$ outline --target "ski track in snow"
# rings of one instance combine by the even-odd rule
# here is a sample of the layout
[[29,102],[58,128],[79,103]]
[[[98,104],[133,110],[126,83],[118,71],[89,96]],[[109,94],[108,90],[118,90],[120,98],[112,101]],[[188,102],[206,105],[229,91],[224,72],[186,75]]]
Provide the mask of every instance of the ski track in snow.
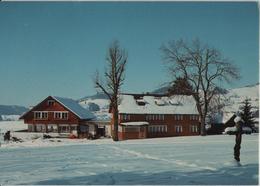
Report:
[[194,168],[199,168],[212,171],[216,171],[217,169],[212,167],[206,166],[200,166],[196,164],[192,163],[189,163],[182,160],[170,160],[149,155],[150,154],[143,154],[143,153],[132,150],[123,149],[118,147],[113,146],[112,148],[118,151],[120,151],[124,153],[128,153],[128,154],[136,156],[142,158],[153,160],[162,161],[162,162],[175,164],[180,166],[184,166]]

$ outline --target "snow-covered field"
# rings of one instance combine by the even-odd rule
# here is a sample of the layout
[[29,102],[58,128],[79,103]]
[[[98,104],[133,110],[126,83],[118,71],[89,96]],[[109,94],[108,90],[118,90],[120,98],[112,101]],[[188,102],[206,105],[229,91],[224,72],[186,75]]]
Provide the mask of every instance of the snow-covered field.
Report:
[[24,121],[22,120],[18,120],[20,121],[0,121],[0,132],[5,132],[9,130],[12,132],[15,131],[25,130],[29,128],[28,127],[25,123],[24,125]]
[[163,138],[114,142],[110,139],[103,139],[91,141],[87,140],[78,140],[60,139],[60,143],[56,138],[52,143],[51,139],[39,139],[22,143],[5,145],[0,148],[0,184],[31,184],[35,185],[56,184],[151,184],[194,184],[198,185],[205,184],[253,184],[258,185],[258,135],[243,135],[241,154],[241,162],[242,166],[238,167],[233,161],[233,156],[234,136],[224,135],[200,137],[202,136]]

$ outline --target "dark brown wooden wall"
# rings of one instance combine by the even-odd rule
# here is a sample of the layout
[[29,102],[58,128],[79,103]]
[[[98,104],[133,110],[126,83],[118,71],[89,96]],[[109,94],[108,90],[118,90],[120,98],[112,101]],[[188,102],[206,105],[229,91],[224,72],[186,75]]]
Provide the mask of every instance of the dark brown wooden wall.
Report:
[[[200,124],[199,120],[191,120],[190,117],[192,115],[185,114],[187,115],[183,115],[183,119],[181,120],[175,120],[175,116],[174,114],[170,115],[171,114],[165,114],[164,116],[164,120],[146,120],[146,115],[144,114],[130,114],[130,120],[123,120],[123,118],[122,114],[120,114],[119,123],[126,122],[127,122],[147,121],[149,124],[150,125],[167,125],[167,132],[163,132],[149,133],[151,132],[147,131],[147,137],[162,137],[181,136],[186,136],[199,135],[200,131]],[[177,133],[175,130],[175,126],[177,125],[181,125],[182,127],[182,131],[181,133]],[[190,125],[197,125],[198,129],[198,131],[196,132],[191,132]]]
[[[31,124],[79,124],[81,121],[74,113],[70,111],[65,107],[58,102],[54,100],[55,101],[54,105],[52,106],[48,106],[48,100],[53,100],[51,97],[49,97],[46,99],[34,108],[28,113],[24,116],[24,123]],[[41,120],[43,119],[37,120],[35,120],[34,117],[34,112],[32,111],[49,111],[48,114],[48,119],[46,120]],[[54,111],[68,111],[68,120],[60,120],[54,119]]]

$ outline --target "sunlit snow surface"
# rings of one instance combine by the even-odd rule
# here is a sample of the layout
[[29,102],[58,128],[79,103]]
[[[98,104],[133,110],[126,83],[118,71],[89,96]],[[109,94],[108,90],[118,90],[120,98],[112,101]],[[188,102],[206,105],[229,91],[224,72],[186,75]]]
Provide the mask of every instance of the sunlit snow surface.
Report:
[[29,143],[11,144],[0,147],[0,184],[39,184],[43,185],[48,184],[130,184],[194,184],[198,185],[205,184],[258,184],[258,135],[243,135],[241,154],[241,162],[242,166],[237,166],[233,161],[233,156],[234,136],[224,135],[200,137],[202,136],[188,137],[162,138],[114,142],[110,139],[104,139],[92,141],[86,140],[63,140],[60,142],[52,142],[48,140],[39,139]]

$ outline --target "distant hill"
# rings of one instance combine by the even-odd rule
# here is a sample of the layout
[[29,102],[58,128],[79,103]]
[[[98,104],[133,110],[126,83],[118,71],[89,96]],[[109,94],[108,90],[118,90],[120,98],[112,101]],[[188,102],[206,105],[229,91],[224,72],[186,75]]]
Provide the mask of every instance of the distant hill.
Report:
[[0,105],[0,115],[20,115],[25,112],[29,110],[28,108],[22,106],[12,105]]
[[156,89],[151,92],[153,94],[165,94],[169,91],[167,90],[171,87],[168,85],[166,85],[161,87],[157,89]]
[[103,93],[98,93],[90,96],[86,96],[82,98],[81,98],[78,100],[79,102],[90,99],[108,99],[107,95],[106,95]]

